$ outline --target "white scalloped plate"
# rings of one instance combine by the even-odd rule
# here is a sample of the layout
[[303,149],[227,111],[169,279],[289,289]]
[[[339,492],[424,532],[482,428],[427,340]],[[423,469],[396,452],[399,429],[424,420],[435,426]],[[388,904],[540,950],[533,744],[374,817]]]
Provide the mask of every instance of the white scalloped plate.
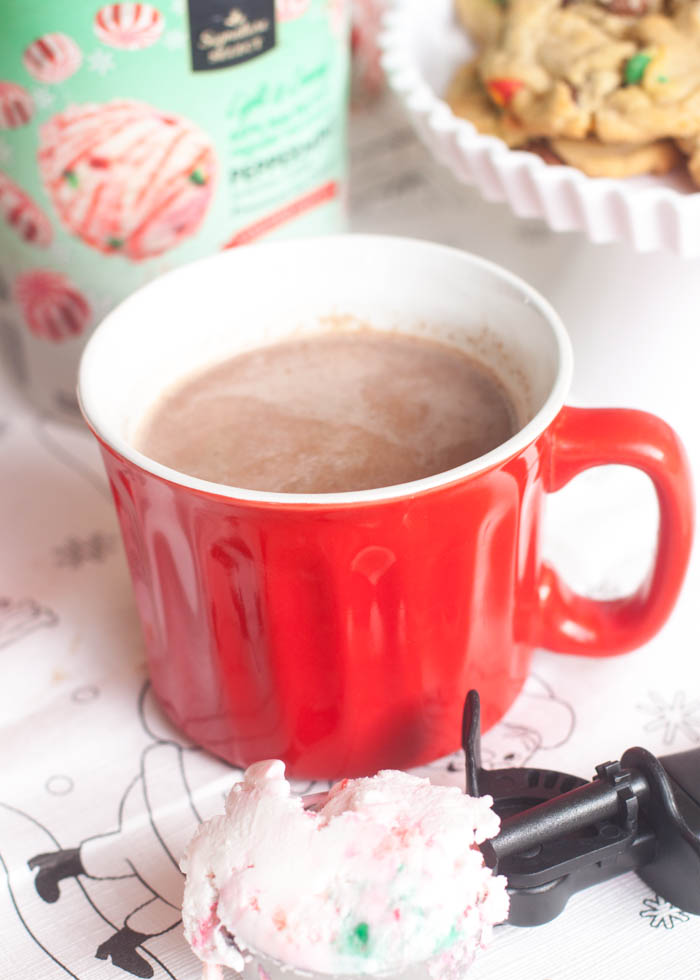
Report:
[[507,201],[518,217],[543,219],[555,231],[583,230],[594,243],[625,241],[641,252],[664,249],[687,258],[700,257],[700,196],[685,172],[675,172],[664,177],[639,177],[623,179],[590,178],[570,166],[548,164],[531,152],[509,149],[500,139],[479,134],[469,121],[456,117],[441,97],[454,70],[471,56],[474,49],[453,14],[453,0],[394,0],[386,15],[380,41],[383,52],[383,64],[389,83],[403,102],[416,129],[429,150],[463,182],[476,185],[487,201]]

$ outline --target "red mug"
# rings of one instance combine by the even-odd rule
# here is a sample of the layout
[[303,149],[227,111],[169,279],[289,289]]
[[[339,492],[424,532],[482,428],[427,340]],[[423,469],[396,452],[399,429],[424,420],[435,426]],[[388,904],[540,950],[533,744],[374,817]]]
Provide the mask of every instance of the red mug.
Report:
[[[349,236],[242,247],[170,272],[133,295],[107,317],[89,342],[81,364],[79,394],[85,418],[101,445],[123,534],[155,692],[169,716],[190,738],[239,767],[268,757],[282,758],[293,777],[334,778],[423,764],[458,747],[462,703],[468,688],[479,688],[485,728],[502,718],[524,684],[534,647],[597,656],[620,654],[647,642],[667,620],[679,592],[689,558],[693,520],[691,477],[680,439],[662,420],[637,410],[564,408],[572,372],[571,344],[554,309],[524,282],[481,258],[435,244],[383,237]],[[176,472],[142,455],[132,446],[135,428],[161,392],[188,373],[252,347],[327,327],[332,318],[436,337],[479,356],[502,378],[524,423],[514,436],[490,453],[442,474],[398,486],[355,492],[307,495],[250,491],[210,483]],[[632,465],[650,475],[661,509],[656,559],[647,580],[634,594],[608,602],[575,595],[540,556],[543,499],[586,468],[612,463]]]

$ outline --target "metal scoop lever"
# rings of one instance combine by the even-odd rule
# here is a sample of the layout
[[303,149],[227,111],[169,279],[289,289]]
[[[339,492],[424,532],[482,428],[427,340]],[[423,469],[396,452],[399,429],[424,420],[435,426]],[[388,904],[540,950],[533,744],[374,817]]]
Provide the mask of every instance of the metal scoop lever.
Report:
[[481,764],[479,695],[473,690],[466,696],[463,718],[462,741],[466,759],[466,791],[471,795],[491,795],[502,822],[498,837],[481,845],[486,863],[508,878],[511,907],[509,922],[516,925],[537,925],[558,916],[573,893],[633,869],[643,880],[670,903],[687,912],[700,915],[700,748],[658,759],[642,747],[627,750],[618,762],[608,762],[596,767],[596,776],[589,782],[569,774],[533,768],[486,770]]

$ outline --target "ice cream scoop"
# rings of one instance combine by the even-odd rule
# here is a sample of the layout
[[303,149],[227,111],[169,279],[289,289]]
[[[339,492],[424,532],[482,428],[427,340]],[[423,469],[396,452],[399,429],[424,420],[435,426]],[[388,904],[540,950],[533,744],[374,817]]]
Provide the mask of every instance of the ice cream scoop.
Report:
[[489,941],[493,926],[508,917],[506,881],[487,868],[478,845],[498,834],[499,822],[488,797],[466,797],[458,787],[433,786],[429,780],[399,771],[383,771],[372,777],[347,780],[335,784],[326,796],[307,801],[292,794],[280,760],[251,765],[227,797],[225,814],[202,824],[180,864],[186,876],[183,912],[185,934],[194,951],[205,963],[205,978],[219,977],[221,965],[241,972],[249,956],[286,968],[334,976],[371,976],[399,974],[419,964],[442,979],[461,975],[479,948]]

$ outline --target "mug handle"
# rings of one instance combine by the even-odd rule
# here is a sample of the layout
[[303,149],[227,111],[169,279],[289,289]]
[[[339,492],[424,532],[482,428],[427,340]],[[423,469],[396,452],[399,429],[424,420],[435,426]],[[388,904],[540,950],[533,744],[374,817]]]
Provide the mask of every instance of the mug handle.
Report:
[[591,409],[564,407],[551,426],[549,451],[544,458],[544,484],[546,492],[556,492],[585,469],[608,464],[622,464],[640,469],[652,479],[659,506],[659,524],[656,556],[650,573],[636,592],[615,600],[594,600],[574,593],[549,564],[543,563],[539,579],[540,621],[537,645],[559,652],[603,656],[620,654],[641,646],[657,633],[669,616],[680,591],[690,556],[694,519],[692,478],[686,452],[674,430],[655,415],[633,409]]

